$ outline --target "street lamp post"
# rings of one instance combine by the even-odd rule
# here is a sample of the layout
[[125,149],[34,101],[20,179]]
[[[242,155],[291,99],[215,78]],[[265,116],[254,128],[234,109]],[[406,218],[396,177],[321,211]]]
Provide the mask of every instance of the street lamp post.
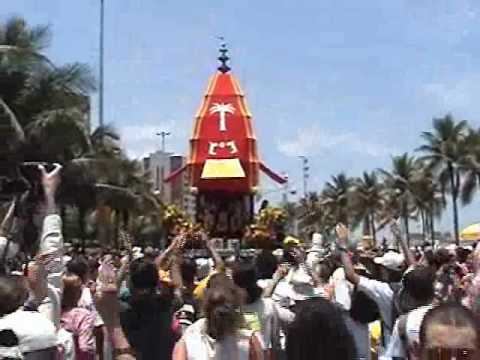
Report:
[[165,151],[165,141],[166,137],[171,135],[171,132],[165,131],[160,131],[162,132],[157,132],[156,135],[161,137],[161,150],[163,154]]
[[302,164],[303,184],[303,191],[305,200],[307,198],[307,194],[308,188],[307,189],[309,174],[309,169],[310,171],[309,163],[309,159],[305,156],[300,156],[298,157],[302,160]]
[[171,132],[165,131],[160,131],[162,132],[157,132],[156,135],[161,137],[161,160],[160,181],[160,195],[163,202],[164,200],[164,180],[165,176],[164,171],[165,173],[164,165],[166,157],[165,150],[165,141],[166,137],[171,135]]
[[100,49],[99,54],[100,52],[99,63],[100,61],[99,68],[99,126],[103,129],[104,121],[104,0],[100,0],[100,28],[99,43]]

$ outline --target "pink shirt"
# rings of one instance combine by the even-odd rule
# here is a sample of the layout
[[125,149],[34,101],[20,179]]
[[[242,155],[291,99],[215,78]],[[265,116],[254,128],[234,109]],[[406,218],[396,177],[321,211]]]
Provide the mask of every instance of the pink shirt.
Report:
[[66,330],[72,333],[75,341],[75,351],[77,360],[95,360],[95,340],[93,330],[94,332],[95,320],[95,314],[88,310],[79,307],[66,311],[64,311],[61,316],[61,327]]

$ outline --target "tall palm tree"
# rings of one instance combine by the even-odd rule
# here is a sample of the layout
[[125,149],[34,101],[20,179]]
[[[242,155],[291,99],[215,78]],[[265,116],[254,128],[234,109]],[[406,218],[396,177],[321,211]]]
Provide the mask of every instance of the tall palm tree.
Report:
[[351,192],[353,183],[353,179],[347,177],[345,173],[341,173],[335,176],[332,176],[331,181],[326,183],[324,189],[321,194],[321,205],[322,205],[329,209],[334,218],[336,223],[343,223],[349,225],[350,221]]
[[420,216],[424,241],[426,240],[428,234],[430,239],[434,241],[435,235],[435,219],[440,217],[445,206],[445,198],[442,192],[442,189],[431,169],[430,165],[422,161],[418,161],[418,169],[412,180],[412,187],[413,199],[416,208]]
[[480,189],[480,128],[476,129],[469,129],[468,134],[465,140],[467,153],[462,162],[462,167],[464,170],[464,177],[461,189],[461,195],[462,203],[466,205],[471,203],[476,190]]
[[425,142],[418,150],[426,154],[423,158],[429,162],[433,170],[437,175],[444,189],[448,190],[451,195],[453,214],[453,224],[456,244],[459,244],[459,228],[458,199],[460,192],[462,170],[461,165],[464,161],[466,154],[466,140],[468,125],[466,121],[457,121],[449,114],[442,118],[437,118],[433,120],[433,132],[423,132],[421,135]]
[[408,155],[408,152],[402,155],[392,157],[392,171],[380,170],[384,177],[387,191],[386,194],[387,199],[386,204],[390,213],[386,214],[386,218],[384,222],[387,222],[394,218],[400,216],[403,220],[407,241],[410,244],[409,220],[411,216],[415,211],[415,205],[413,189],[413,184],[418,168],[418,162],[415,158]]
[[90,136],[90,140],[92,144],[93,151],[96,158],[111,158],[115,157],[119,154],[121,150],[119,144],[120,140],[120,136],[116,128],[111,125],[106,125],[100,126],[95,129]]
[[384,202],[384,196],[383,185],[378,178],[376,172],[364,172],[361,178],[355,178],[352,190],[352,205],[354,216],[359,220],[364,220],[364,229],[367,231],[368,235],[371,235],[376,243],[376,219],[380,210],[382,209]]

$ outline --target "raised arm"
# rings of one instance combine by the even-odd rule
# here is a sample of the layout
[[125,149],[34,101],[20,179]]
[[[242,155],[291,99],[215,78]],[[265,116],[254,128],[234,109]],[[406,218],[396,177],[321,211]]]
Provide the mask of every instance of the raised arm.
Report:
[[112,279],[108,283],[101,287],[95,294],[95,302],[96,308],[103,320],[105,325],[113,354],[113,359],[118,360],[132,360],[136,358],[132,349],[122,329],[120,322],[118,296],[118,288],[116,287],[117,279]]
[[64,249],[62,229],[62,221],[58,213],[58,209],[56,201],[56,192],[60,184],[60,173],[62,168],[60,164],[55,164],[55,168],[51,172],[47,172],[44,167],[40,165],[39,168],[42,174],[42,185],[45,196],[44,203],[43,203],[45,215],[43,222],[39,248],[39,256],[49,264],[44,264],[48,274],[49,282],[55,287],[60,288],[61,282],[61,276],[64,270],[63,257],[62,259]]
[[5,260],[9,258],[13,257],[18,253],[19,249],[19,245],[15,243],[16,237],[12,236],[12,229],[15,228],[16,222],[17,220],[14,215],[15,211],[16,203],[14,200],[10,205],[10,206],[0,226],[0,263],[4,264]]
[[339,224],[336,226],[337,244],[337,250],[340,251],[342,264],[344,268],[346,279],[356,286],[360,281],[360,277],[355,271],[347,249],[348,243],[348,229],[344,224]]
[[61,165],[55,164],[54,168],[51,172],[47,172],[43,166],[38,166],[41,173],[41,182],[45,196],[43,204],[44,216],[38,253],[37,258],[43,265],[46,271],[46,277],[48,289],[48,296],[38,309],[48,316],[56,326],[59,326],[60,320],[60,308],[62,292],[62,277],[65,271],[65,265],[63,259],[63,253],[64,247],[62,229],[62,222],[61,218],[58,214],[58,208],[56,202],[56,193],[60,183],[60,179]]
[[278,284],[288,273],[289,269],[286,264],[279,264],[274,274],[271,282],[265,289],[263,293],[264,297],[268,298],[272,296]]
[[2,222],[0,226],[0,236],[2,236],[7,237],[9,234],[13,225],[14,219],[14,215],[16,203],[15,201],[12,201]]
[[225,269],[225,264],[222,258],[214,246],[213,240],[209,238],[207,234],[203,233],[202,234],[202,238],[205,243],[205,245],[211,256],[214,262],[215,269],[218,271],[224,271]]
[[181,269],[182,257],[181,253],[177,252],[173,257],[173,260],[170,267],[170,275],[172,283],[175,288],[175,289],[180,290],[180,295],[183,288],[183,279],[181,273]]
[[185,241],[185,236],[184,234],[180,234],[175,237],[170,244],[155,260],[155,265],[156,265],[158,269],[167,270],[169,267],[169,262],[174,254],[178,249],[184,245]]
[[406,239],[402,236],[398,222],[393,222],[390,227],[392,233],[395,238],[396,242],[398,243],[405,258],[408,267],[415,266],[416,264],[415,256],[409,248],[406,242]]

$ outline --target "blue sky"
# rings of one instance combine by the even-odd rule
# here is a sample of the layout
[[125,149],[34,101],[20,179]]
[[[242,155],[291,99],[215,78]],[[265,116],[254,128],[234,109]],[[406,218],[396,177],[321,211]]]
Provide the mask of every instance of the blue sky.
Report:
[[[266,163],[279,172],[287,171],[294,187],[301,191],[299,155],[307,155],[311,160],[310,189],[319,189],[331,175],[343,171],[352,176],[359,175],[365,169],[388,167],[391,155],[414,150],[421,142],[419,132],[431,128],[431,118],[451,112],[459,119],[468,119],[475,127],[480,125],[480,108],[476,99],[480,91],[480,2],[473,0],[392,0],[388,1],[304,0],[183,1],[175,0],[106,0],[105,39],[105,120],[119,128],[130,155],[140,156],[159,147],[155,132],[168,128],[174,135],[166,142],[169,149],[185,154],[195,112],[199,105],[209,77],[215,70],[219,35],[225,36],[231,50],[232,67],[246,93],[252,111],[261,153]],[[54,37],[48,55],[57,62],[82,61],[98,71],[98,0],[10,0],[2,3],[1,19],[16,13],[34,24],[51,23]],[[464,225],[480,220],[478,200],[475,204],[461,210],[460,224]],[[449,211],[442,221],[442,228],[451,229]],[[272,182],[263,181],[265,192],[276,188]],[[95,98],[93,120],[97,119]]]

